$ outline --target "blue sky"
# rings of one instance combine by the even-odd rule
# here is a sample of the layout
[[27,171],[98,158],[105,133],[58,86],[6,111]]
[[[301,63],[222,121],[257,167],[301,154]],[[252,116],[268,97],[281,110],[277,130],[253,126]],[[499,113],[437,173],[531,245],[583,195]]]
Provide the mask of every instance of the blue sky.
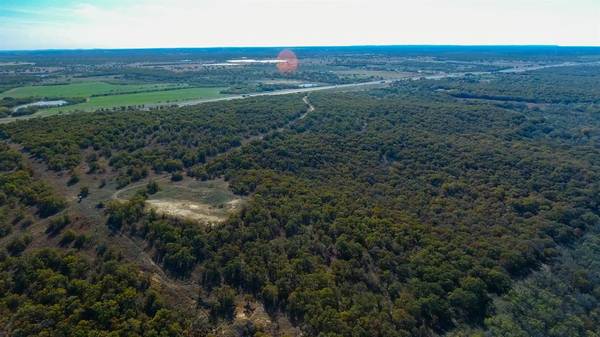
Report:
[[320,0],[102,0],[94,1],[50,0],[0,0],[0,49],[98,48],[189,47],[229,46],[338,45],[371,44],[519,44],[600,45],[600,0]]

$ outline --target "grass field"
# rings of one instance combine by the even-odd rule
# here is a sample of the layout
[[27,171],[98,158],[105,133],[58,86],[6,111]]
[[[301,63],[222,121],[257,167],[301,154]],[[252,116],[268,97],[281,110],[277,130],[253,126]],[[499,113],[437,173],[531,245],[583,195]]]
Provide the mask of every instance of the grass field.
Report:
[[85,97],[90,97],[94,95],[111,95],[145,91],[154,91],[168,89],[185,87],[186,85],[173,84],[169,83],[145,84],[114,84],[96,81],[82,82],[69,84],[51,85],[27,86],[11,89],[0,94],[0,98],[7,97],[21,98],[32,97],[66,98]]
[[38,111],[35,115],[36,117],[52,115],[58,113],[66,113],[78,111],[93,111],[104,108],[109,109],[117,107],[128,106],[143,105],[150,106],[154,105],[172,103],[190,100],[196,100],[217,98],[227,96],[219,92],[225,88],[187,88],[185,89],[180,89],[161,91],[157,91],[129,94],[91,97],[87,102],[73,105],[45,109]]
[[[189,88],[184,85],[168,84],[149,84],[137,85],[129,84],[121,85],[102,82],[83,82],[66,85],[31,86],[16,88],[0,94],[0,98],[5,97],[62,97],[66,98],[75,97],[87,97],[87,101],[82,103],[38,110],[35,114],[25,116],[0,118],[0,123],[8,123],[16,120],[49,116],[61,113],[83,112],[95,111],[101,109],[109,109],[122,107],[167,105],[173,103],[188,101],[200,101],[230,96],[220,92],[226,88],[217,87]],[[120,92],[136,92],[132,93],[117,94]],[[107,95],[99,96],[89,97],[93,95]]]
[[[172,199],[189,200],[204,203],[215,207],[240,198],[230,191],[228,183],[221,179],[206,181],[200,181],[192,179],[186,179],[180,182],[162,181],[158,182],[160,189],[156,194],[152,195],[150,199]],[[146,189],[146,185],[144,184],[136,188],[129,189],[119,194],[119,198],[128,199],[132,197],[138,192]]]

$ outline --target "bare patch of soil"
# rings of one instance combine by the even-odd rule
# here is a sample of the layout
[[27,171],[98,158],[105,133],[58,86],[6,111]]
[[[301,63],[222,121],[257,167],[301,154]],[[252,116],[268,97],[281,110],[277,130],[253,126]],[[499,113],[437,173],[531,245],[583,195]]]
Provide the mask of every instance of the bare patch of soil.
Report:
[[155,210],[158,214],[193,220],[210,224],[217,224],[226,220],[229,214],[237,211],[241,204],[241,199],[234,199],[222,205],[222,207],[209,205],[204,203],[185,200],[165,199],[149,199],[147,202],[147,206],[151,209]]

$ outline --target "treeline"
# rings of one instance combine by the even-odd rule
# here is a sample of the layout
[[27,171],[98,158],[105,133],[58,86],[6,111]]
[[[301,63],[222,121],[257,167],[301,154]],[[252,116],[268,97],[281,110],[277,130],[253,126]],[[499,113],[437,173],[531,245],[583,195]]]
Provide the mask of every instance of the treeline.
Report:
[[[290,74],[280,74],[274,65],[214,66],[208,66],[186,67],[186,64],[181,64],[181,69],[174,71],[175,66],[138,68],[130,67],[120,67],[118,73],[128,80],[154,83],[158,82],[165,83],[187,83],[194,86],[248,86],[248,90],[252,88],[252,83],[268,80],[297,80],[312,83],[342,84],[354,82],[351,78],[340,76],[328,68],[311,64],[305,65],[297,72]],[[100,71],[97,75],[103,75]]]
[[[19,98],[5,97],[0,100],[0,118],[11,116],[13,117],[17,117],[29,115],[36,113],[39,110],[47,107],[33,105],[26,107],[22,107],[16,110],[15,110],[18,106],[36,102],[40,100],[40,98],[33,97],[25,98]],[[65,100],[66,104],[70,105],[84,102],[86,100],[83,98],[70,98]],[[50,98],[46,97],[45,100],[58,100],[62,98]]]
[[[412,59],[420,57],[430,59],[469,61],[521,61],[526,60],[538,62],[553,62],[598,59],[600,52],[599,48],[591,47],[527,46],[348,46],[330,47],[298,47],[293,49],[299,58],[324,59],[335,57],[359,58],[363,56],[373,56],[379,58],[405,58]],[[239,47],[234,48],[197,48],[151,49],[81,50],[56,50],[3,52],[0,56],[0,60],[4,62],[35,62],[37,66],[94,65],[109,63],[161,62],[166,63],[187,60],[198,62],[220,62],[230,59],[238,59],[243,57],[261,59],[271,58],[275,56],[281,51],[281,47],[259,47],[255,48]]]
[[38,76],[26,74],[9,74],[3,73],[0,77],[0,93],[10,89],[21,86],[26,85],[32,84],[40,81],[40,78]]
[[0,100],[0,118],[7,117],[11,115],[15,115],[15,113],[18,115],[21,113],[26,114],[31,114],[28,112],[32,111],[35,112],[35,109],[19,109],[24,111],[15,112],[14,110],[15,107],[26,104],[36,101],[36,99],[32,98],[21,98],[17,99],[9,97],[5,97]]
[[490,78],[481,79],[477,76],[469,77],[462,79],[447,79],[426,81],[431,89],[445,89],[449,94],[458,98],[473,98],[493,100],[539,103],[561,103],[565,104],[576,103],[600,103],[600,94],[597,89],[600,84],[600,65],[583,65],[581,66],[574,66],[550,68],[520,73],[506,74],[497,73]]

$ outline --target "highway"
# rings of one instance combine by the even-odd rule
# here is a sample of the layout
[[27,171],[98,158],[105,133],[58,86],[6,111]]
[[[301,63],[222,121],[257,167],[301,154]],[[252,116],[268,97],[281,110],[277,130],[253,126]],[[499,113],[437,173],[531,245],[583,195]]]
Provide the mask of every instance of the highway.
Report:
[[362,87],[388,85],[395,82],[420,80],[424,79],[429,80],[437,80],[447,78],[457,78],[472,75],[487,75],[497,73],[505,74],[508,73],[518,73],[549,68],[600,64],[600,62],[590,62],[584,63],[567,62],[555,64],[523,66],[505,69],[497,71],[473,72],[467,72],[445,73],[432,75],[405,77],[383,80],[335,85],[329,85],[306,88],[289,89],[267,92],[253,93],[223,97],[214,99],[206,99],[186,101],[172,104],[182,107],[211,102],[226,101],[256,97],[282,95],[304,93],[327,90],[354,88]]

